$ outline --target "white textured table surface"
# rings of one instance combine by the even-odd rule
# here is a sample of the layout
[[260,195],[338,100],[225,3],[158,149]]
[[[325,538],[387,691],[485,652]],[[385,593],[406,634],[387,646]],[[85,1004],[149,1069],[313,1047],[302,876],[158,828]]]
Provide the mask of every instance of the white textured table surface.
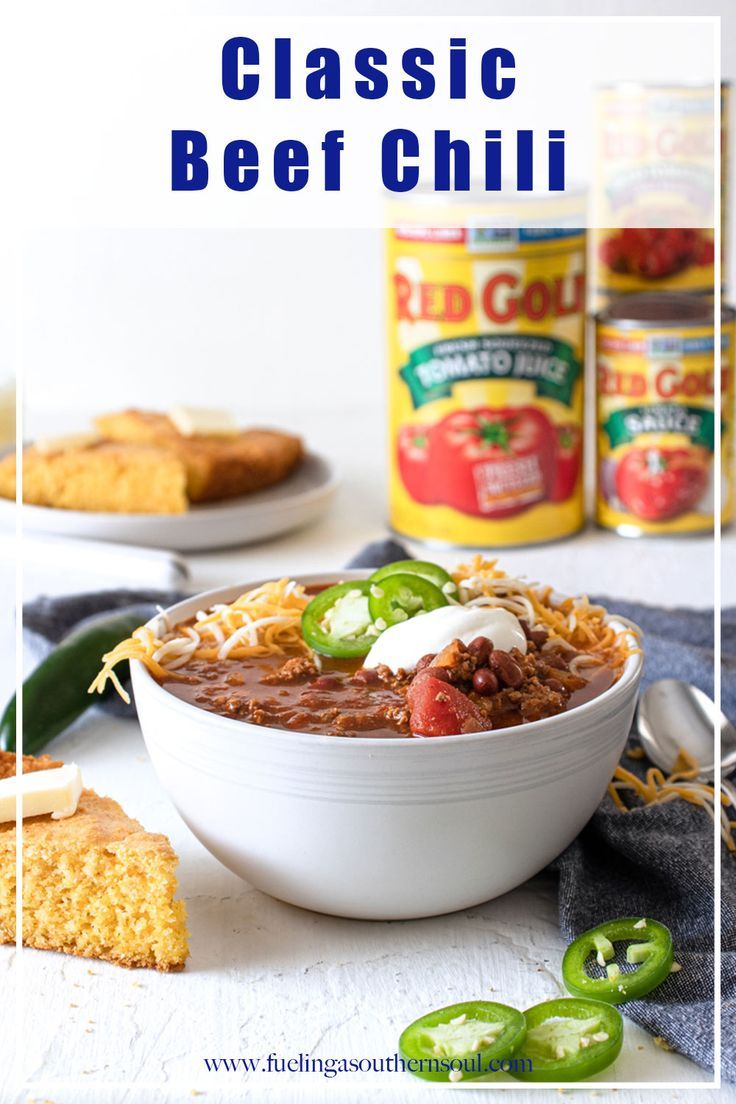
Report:
[[[3,1103],[50,1100],[58,1104],[186,1100],[226,1101],[275,1094],[292,1101],[376,1097],[399,1102],[438,1097],[441,1091],[402,1074],[359,1075],[207,1073],[204,1057],[299,1056],[376,1058],[393,1054],[400,1029],[421,1013],[453,1001],[483,996],[522,1006],[561,994],[560,961],[564,945],[557,927],[554,882],[539,877],[502,898],[465,912],[422,921],[373,923],[342,920],[305,912],[267,897],[232,876],[195,841],[158,786],[136,723],[113,720],[93,712],[53,746],[55,752],[82,765],[87,784],[116,798],[149,829],[167,833],[180,857],[180,890],[187,903],[192,956],[183,974],[167,976],[38,952],[0,948],[0,983],[8,1022],[20,1025],[20,1071],[4,1068]],[[312,428],[341,466],[346,481],[331,514],[317,526],[266,545],[190,558],[193,586],[201,588],[273,574],[339,567],[362,542],[381,534],[385,515],[382,471],[366,470],[363,458],[381,450],[361,414]],[[553,580],[560,590],[587,590],[657,603],[705,606],[712,603],[712,549],[702,540],[630,542],[591,530],[571,542],[503,554],[506,565],[536,578]],[[706,1074],[681,1056],[659,1050],[645,1033],[627,1022],[625,1049],[608,1076],[619,1082],[703,1082]],[[51,565],[28,572],[25,595],[123,583],[124,579],[57,578]],[[0,691],[6,694],[12,682],[12,627],[6,618],[0,642]],[[596,1090],[592,1084],[581,1092],[632,1104],[652,1098],[644,1089]],[[658,1091],[657,1098],[689,1102],[717,1095],[694,1087]],[[530,1090],[509,1082],[515,1100],[558,1099],[550,1090]],[[6,595],[14,585],[5,542],[1,579]],[[736,578],[728,571],[723,601],[736,604]],[[724,541],[724,558],[734,563],[736,538]],[[16,983],[20,983],[19,1020],[11,1012]],[[358,430],[363,435],[359,451],[352,445]]]

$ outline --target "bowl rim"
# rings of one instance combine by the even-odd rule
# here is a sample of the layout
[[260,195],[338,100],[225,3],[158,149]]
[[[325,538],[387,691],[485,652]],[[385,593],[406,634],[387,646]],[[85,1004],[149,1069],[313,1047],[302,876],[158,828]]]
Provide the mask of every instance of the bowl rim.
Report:
[[[594,698],[568,711],[515,726],[472,733],[464,733],[435,737],[399,736],[389,739],[361,736],[345,738],[324,733],[307,733],[293,730],[257,725],[203,709],[170,693],[155,680],[146,666],[139,660],[130,660],[131,675],[136,696],[141,689],[166,708],[233,735],[246,729],[251,735],[296,745],[366,749],[380,747],[416,748],[429,745],[452,746],[477,744],[512,734],[519,736],[550,734],[568,725],[571,717],[577,719],[599,710],[616,698],[623,697],[640,675],[644,660],[643,650],[627,657],[620,679],[610,687]],[[231,595],[230,600],[247,590],[254,589],[274,579],[270,576],[252,582],[225,585],[197,593],[160,611],[144,624],[151,629],[162,615],[169,616],[172,611],[197,603],[200,608],[206,608],[216,601],[228,600],[225,595]],[[305,585],[365,578],[376,569],[364,568],[300,573],[289,577]],[[643,636],[642,630],[631,619],[608,612],[605,620],[628,630],[634,640]]]

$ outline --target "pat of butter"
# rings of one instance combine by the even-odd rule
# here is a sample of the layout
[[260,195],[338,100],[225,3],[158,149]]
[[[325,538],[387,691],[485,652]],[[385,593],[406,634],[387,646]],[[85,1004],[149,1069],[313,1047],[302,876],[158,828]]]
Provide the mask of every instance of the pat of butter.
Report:
[[240,432],[237,424],[231,414],[224,410],[190,407],[180,405],[175,407],[169,412],[169,419],[182,436],[235,436]]
[[85,448],[100,442],[102,438],[98,433],[91,431],[54,437],[40,438],[34,442],[35,451],[43,455],[49,455],[53,453],[63,452],[79,448]]
[[16,820],[16,796],[21,793],[23,818],[51,813],[53,819],[69,818],[76,812],[82,789],[81,772],[76,764],[70,763],[57,768],[26,773],[18,777],[14,776],[0,780],[0,822],[10,822]]

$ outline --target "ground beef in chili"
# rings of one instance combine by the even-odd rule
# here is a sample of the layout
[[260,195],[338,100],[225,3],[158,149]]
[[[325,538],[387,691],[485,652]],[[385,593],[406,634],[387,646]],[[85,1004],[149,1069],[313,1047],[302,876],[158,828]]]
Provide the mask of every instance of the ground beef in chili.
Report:
[[471,704],[475,723],[463,730],[499,729],[555,715],[603,692],[615,681],[616,673],[607,667],[593,668],[583,677],[568,670],[573,651],[549,646],[544,630],[525,630],[528,640],[527,654],[495,652],[491,642],[481,637],[467,646],[455,640],[438,654],[422,657],[415,672],[395,674],[386,667],[362,668],[358,663],[299,655],[258,657],[246,660],[191,660],[176,672],[179,677],[163,680],[168,691],[206,710],[266,727],[332,735],[390,737],[412,735],[411,715],[407,694],[412,681],[431,675],[456,688]]

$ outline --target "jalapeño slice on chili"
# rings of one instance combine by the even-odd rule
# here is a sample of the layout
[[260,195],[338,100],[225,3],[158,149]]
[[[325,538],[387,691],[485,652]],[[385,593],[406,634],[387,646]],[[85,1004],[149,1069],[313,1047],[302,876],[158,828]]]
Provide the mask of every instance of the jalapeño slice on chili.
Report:
[[[671,971],[674,956],[671,932],[664,925],[651,919],[630,917],[612,920],[583,933],[569,945],[563,958],[562,973],[566,987],[574,996],[591,997],[614,1005],[644,996],[664,981]],[[621,941],[630,941],[626,951],[626,962],[637,967],[630,971],[622,971],[614,961],[615,949],[613,944]],[[591,977],[585,966],[591,954],[606,972],[605,976]]]
[[448,599],[436,585],[420,575],[405,573],[396,573],[377,581],[369,580],[369,610],[375,625],[381,631],[400,622],[405,621],[418,614],[448,605]]
[[561,998],[540,1003],[525,1011],[527,1033],[523,1044],[515,1056],[515,1066],[509,1071],[517,1080],[532,1081],[577,1081],[588,1077],[608,1067],[620,1053],[623,1040],[623,1020],[617,1009],[599,1001],[575,998]]
[[301,622],[303,638],[318,653],[340,658],[356,658],[366,655],[379,634],[373,623],[369,609],[368,600],[369,585],[367,581],[359,580],[337,584],[322,591],[313,598],[303,611]]
[[380,584],[386,577],[398,574],[410,574],[419,576],[434,584],[446,595],[455,596],[458,588],[447,571],[440,566],[431,562],[413,560],[395,561],[378,569],[370,578],[370,582]]
[[518,1010],[497,1002],[473,1001],[452,1005],[432,1012],[416,1020],[404,1030],[399,1039],[399,1052],[410,1071],[420,1078],[433,1081],[457,1081],[474,1079],[499,1070],[490,1066],[491,1062],[511,1057],[523,1042],[526,1027],[524,1015]]

